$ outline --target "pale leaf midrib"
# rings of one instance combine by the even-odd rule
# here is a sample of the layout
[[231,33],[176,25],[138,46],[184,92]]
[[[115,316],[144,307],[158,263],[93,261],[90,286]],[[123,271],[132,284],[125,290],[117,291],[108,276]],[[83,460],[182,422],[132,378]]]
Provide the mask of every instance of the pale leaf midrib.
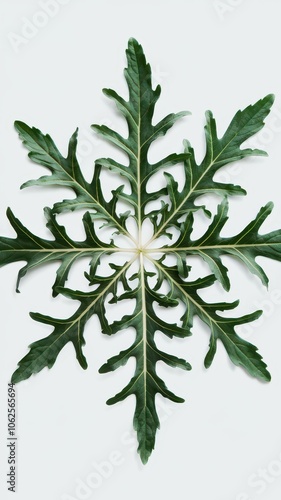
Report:
[[274,246],[281,245],[281,242],[274,242],[270,243],[260,243],[236,244],[226,245],[228,244],[198,246],[182,247],[174,247],[148,248],[145,249],[145,253],[166,253],[180,251],[184,251],[192,253],[192,251],[210,250],[221,249],[231,249],[252,247],[256,248],[261,247],[269,247]]

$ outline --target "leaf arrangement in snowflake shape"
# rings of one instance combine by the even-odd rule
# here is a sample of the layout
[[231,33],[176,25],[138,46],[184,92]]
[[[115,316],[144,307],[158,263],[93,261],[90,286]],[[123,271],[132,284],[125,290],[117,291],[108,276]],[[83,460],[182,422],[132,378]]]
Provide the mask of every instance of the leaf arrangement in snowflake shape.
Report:
[[[170,366],[190,370],[190,363],[159,349],[155,340],[156,331],[170,338],[191,336],[194,315],[208,326],[210,333],[210,343],[204,366],[210,367],[216,352],[217,340],[221,341],[233,363],[242,367],[251,375],[267,382],[271,377],[256,347],[238,336],[235,327],[259,318],[261,311],[234,318],[221,316],[220,312],[235,309],[239,302],[208,303],[200,297],[200,291],[209,287],[218,281],[227,292],[230,287],[228,272],[220,257],[227,254],[235,257],[266,285],[269,279],[255,260],[258,255],[281,261],[281,230],[260,235],[259,228],[272,210],[271,203],[262,208],[256,218],[234,237],[222,237],[221,232],[227,222],[228,196],[247,194],[240,186],[214,181],[214,174],[227,164],[254,155],[267,155],[264,151],[241,148],[242,144],[261,129],[273,103],[273,96],[269,95],[235,114],[222,138],[217,137],[216,124],[211,112],[207,112],[205,129],[206,149],[202,164],[197,164],[193,150],[188,141],[184,141],[184,152],[172,154],[152,165],[148,158],[151,144],[188,113],[170,114],[154,125],[153,120],[155,106],[160,96],[160,86],[152,88],[150,67],[138,42],[130,38],[127,52],[128,68],[124,70],[129,92],[128,102],[111,89],[105,89],[103,93],[113,100],[128,126],[128,136],[124,137],[106,126],[93,125],[94,130],[110,143],[127,155],[128,166],[109,157],[96,160],[92,183],[85,180],[77,159],[77,130],[70,139],[67,159],[61,155],[50,136],[17,121],[15,126],[31,160],[47,168],[50,172],[36,180],[29,181],[22,186],[62,186],[72,189],[74,198],[65,199],[44,210],[52,240],[48,240],[34,235],[8,210],[7,214],[17,238],[0,237],[0,266],[17,261],[27,262],[18,274],[17,290],[21,279],[29,270],[50,262],[59,261],[53,292],[80,302],[78,309],[69,319],[59,319],[31,312],[32,319],[53,326],[53,331],[49,336],[33,343],[11,378],[14,383],[24,380],[46,367],[51,368],[65,345],[72,341],[80,365],[85,369],[87,362],[83,353],[85,325],[91,316],[98,315],[103,334],[112,335],[130,327],[135,330],[135,338],[131,346],[110,359],[100,369],[101,373],[114,371],[134,356],[136,363],[135,373],[124,389],[106,403],[115,404],[134,394],[136,403],[134,422],[139,444],[138,450],[142,461],[146,463],[155,445],[155,437],[159,422],[155,400],[156,394],[175,402],[184,400],[171,392],[157,373],[157,363],[161,361]],[[197,239],[192,239],[194,224],[194,213],[200,210],[208,217],[212,216],[200,202],[200,196],[214,192],[221,200],[205,234]],[[55,215],[78,209],[85,210],[83,220],[85,239],[78,242],[69,237],[65,228],[58,223]],[[69,272],[74,263],[83,257],[89,258],[90,268],[85,274],[89,284],[89,292],[69,289],[65,286]],[[111,303],[119,304],[127,298],[135,301],[134,311],[111,323],[107,319],[105,304],[109,297]],[[108,202],[105,197],[101,177],[102,170],[110,170],[112,175],[119,179],[125,178],[127,187],[121,183]],[[193,255],[201,257],[209,266],[210,274],[193,281],[189,279],[190,266],[189,257]],[[173,308],[181,302],[185,307],[179,325],[160,318],[157,313],[158,307]],[[184,165],[184,184],[181,191],[172,174],[167,172],[167,168],[174,165]],[[160,189],[154,191],[148,190],[148,183],[156,172],[162,173],[164,181]],[[110,243],[105,243],[97,230],[97,223],[102,224],[113,233]],[[104,256],[112,256],[111,273],[106,276],[100,271]],[[129,243],[124,249],[117,245],[116,235],[121,235]],[[113,258],[115,253],[124,254],[125,264],[115,264]],[[152,236],[144,238],[143,226],[149,220]],[[129,227],[133,220],[137,229],[135,237]],[[169,264],[168,256],[174,256],[174,265]],[[120,214],[120,203],[128,209]]]

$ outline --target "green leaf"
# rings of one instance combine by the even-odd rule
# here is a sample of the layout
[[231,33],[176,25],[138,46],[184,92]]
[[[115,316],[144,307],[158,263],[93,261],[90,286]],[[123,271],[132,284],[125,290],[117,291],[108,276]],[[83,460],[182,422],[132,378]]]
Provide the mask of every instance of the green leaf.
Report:
[[186,305],[186,312],[182,319],[184,324],[189,328],[193,326],[193,318],[196,314],[210,329],[211,336],[210,341],[210,348],[205,360],[205,366],[209,367],[213,360],[216,350],[217,340],[219,339],[223,344],[229,356],[233,363],[244,368],[251,375],[266,381],[270,381],[270,375],[266,368],[266,364],[262,360],[261,356],[257,352],[257,348],[239,337],[235,331],[235,326],[247,323],[258,319],[263,311],[257,311],[242,317],[231,318],[218,316],[217,311],[222,311],[234,309],[239,303],[239,301],[231,303],[206,303],[198,294],[198,290],[211,286],[215,281],[215,276],[211,275],[193,282],[189,282],[181,279],[178,275],[177,267],[168,267],[159,262],[155,262],[159,273],[163,274],[170,286],[171,290],[175,289],[177,294]]
[[129,199],[135,210],[135,217],[140,232],[145,213],[145,209],[148,202],[154,200],[157,194],[148,194],[146,188],[150,177],[161,169],[183,162],[189,158],[189,153],[172,154],[152,165],[148,159],[149,148],[154,141],[164,134],[173,126],[175,122],[190,113],[184,112],[168,115],[155,125],[151,124],[156,103],[160,97],[161,89],[159,85],[153,90],[151,84],[151,69],[145,58],[142,48],[135,40],[131,38],[127,51],[128,68],[124,70],[129,92],[129,101],[126,101],[111,89],[105,89],[104,93],[115,101],[117,108],[127,121],[128,127],[128,139],[106,126],[93,125],[94,130],[125,153],[129,161],[128,167],[110,158],[97,160],[97,164],[121,174],[129,180],[132,192]]
[[205,234],[200,238],[196,240],[191,239],[193,225],[194,223],[193,214],[190,212],[180,229],[180,236],[177,242],[172,247],[166,246],[163,250],[168,253],[180,253],[186,255],[199,255],[209,266],[211,271],[222,284],[225,289],[229,291],[230,285],[227,269],[223,264],[221,258],[224,255],[231,255],[243,262],[251,272],[259,277],[264,285],[268,286],[268,277],[260,265],[255,261],[256,257],[260,256],[279,261],[281,260],[281,230],[273,231],[267,234],[262,235],[258,232],[262,224],[271,212],[274,204],[270,203],[261,208],[255,219],[248,224],[240,233],[233,237],[221,237],[220,232],[224,227],[228,219],[228,202],[225,198],[222,203],[218,207],[218,211]]
[[129,264],[117,268],[113,274],[107,277],[99,276],[96,273],[98,262],[96,262],[91,271],[95,273],[95,284],[97,284],[97,289],[88,293],[87,292],[75,291],[61,287],[57,287],[56,291],[71,299],[80,301],[80,305],[76,312],[68,319],[60,319],[51,317],[36,313],[31,313],[31,317],[35,320],[42,323],[50,325],[54,328],[52,333],[49,336],[30,345],[30,351],[19,363],[18,369],[14,373],[12,377],[13,384],[28,378],[33,374],[37,373],[46,367],[51,368],[54,364],[58,355],[65,345],[69,342],[73,344],[76,354],[77,360],[83,369],[87,369],[87,362],[83,353],[82,348],[85,343],[84,334],[85,325],[93,314],[97,314],[103,328],[108,328],[108,323],[106,318],[104,302],[109,293],[115,294],[118,283],[122,280],[122,276],[126,273]]
[[109,226],[115,227],[122,233],[130,237],[125,228],[125,218],[116,213],[116,204],[119,196],[122,192],[124,186],[120,186],[113,196],[110,202],[106,201],[103,195],[100,182],[100,167],[96,166],[93,176],[92,182],[89,184],[84,178],[79,165],[76,155],[78,128],[69,141],[68,155],[65,159],[58,150],[52,139],[49,135],[43,135],[39,129],[32,128],[20,121],[15,121],[15,127],[24,145],[30,151],[28,156],[32,161],[49,169],[52,175],[45,175],[36,180],[32,180],[25,183],[20,187],[24,188],[36,185],[41,186],[60,186],[72,189],[76,195],[74,199],[69,199],[56,203],[52,209],[53,213],[58,213],[80,209],[94,210],[100,219],[104,219]]
[[167,187],[171,202],[171,206],[169,210],[161,219],[155,232],[154,238],[163,234],[164,229],[168,227],[177,225],[179,219],[195,207],[197,198],[204,194],[213,193],[223,196],[238,195],[245,195],[246,191],[239,186],[217,182],[213,178],[216,172],[221,168],[228,164],[253,155],[260,156],[265,156],[266,152],[259,150],[245,149],[241,149],[241,145],[254,134],[261,130],[264,124],[264,120],[268,114],[274,101],[274,96],[270,94],[242,111],[238,111],[232,120],[227,130],[220,140],[217,136],[216,123],[210,110],[206,114],[205,139],[206,137],[206,152],[203,160],[200,165],[196,163],[195,157],[193,149],[188,141],[184,141],[185,153],[189,156],[185,162],[185,184],[183,190],[180,192],[177,184],[171,175],[166,173]]
[[124,294],[120,299],[131,298],[136,298],[136,307],[132,315],[124,316],[121,321],[115,321],[105,333],[114,334],[125,328],[134,327],[136,332],[135,342],[129,348],[110,359],[101,367],[100,372],[104,373],[115,370],[126,363],[132,355],[136,360],[136,371],[134,376],[123,390],[108,401],[110,405],[123,400],[129,396],[134,394],[136,398],[136,408],[134,418],[134,427],[137,432],[139,443],[139,451],[142,461],[146,463],[151,452],[154,448],[156,431],[159,426],[159,422],[155,405],[155,397],[157,393],[174,402],[183,402],[184,400],[174,395],[166,386],[162,379],[157,375],[156,368],[157,362],[161,361],[170,366],[190,370],[191,366],[186,361],[159,350],[155,342],[154,337],[157,330],[171,338],[175,336],[183,337],[189,334],[175,324],[169,324],[156,317],[153,306],[155,302],[161,306],[174,305],[172,294],[164,297],[152,291],[148,284],[148,274],[145,270],[142,256],[138,276],[138,285],[135,290]]
[[46,240],[36,236],[23,226],[21,222],[15,217],[10,209],[6,212],[10,222],[17,234],[17,238],[0,237],[0,267],[12,262],[21,261],[26,261],[26,265],[19,271],[16,288],[18,292],[19,283],[21,279],[29,270],[50,262],[57,261],[62,261],[57,271],[57,277],[53,289],[53,296],[57,295],[57,286],[64,286],[71,268],[75,261],[83,257],[99,259],[105,253],[109,253],[114,246],[105,243],[99,240],[94,228],[91,216],[87,211],[83,218],[83,223],[86,235],[86,239],[81,242],[77,242],[68,237],[64,227],[59,225],[49,208],[45,208],[45,214],[47,221],[46,225],[54,237],[54,240]]
[[[127,53],[128,64],[125,73],[129,96],[127,101],[111,89],[104,89],[104,94],[115,102],[118,112],[126,121],[128,132],[126,137],[104,125],[93,125],[94,130],[126,155],[128,161],[123,164],[113,158],[98,158],[94,166],[92,183],[86,181],[77,159],[77,130],[71,138],[66,158],[60,153],[51,137],[18,121],[14,124],[32,161],[46,168],[49,172],[38,179],[26,182],[23,186],[62,186],[71,190],[73,198],[60,200],[51,208],[45,208],[46,225],[52,238],[46,239],[34,235],[8,210],[7,214],[17,237],[0,236],[0,266],[19,261],[26,262],[18,276],[17,289],[21,278],[30,270],[54,261],[59,262],[52,295],[60,294],[79,304],[70,318],[55,318],[37,313],[30,314],[33,319],[53,328],[49,335],[32,343],[28,352],[20,362],[12,378],[14,384],[54,365],[64,346],[70,342],[74,348],[78,362],[84,370],[88,365],[83,351],[87,321],[94,315],[98,317],[103,335],[120,335],[130,327],[136,334],[130,346],[107,360],[100,369],[101,373],[111,372],[126,364],[131,357],[135,358],[135,372],[123,389],[107,401],[110,406],[132,396],[135,401],[134,424],[139,444],[138,449],[142,462],[146,463],[154,447],[159,421],[156,398],[157,394],[176,403],[184,402],[166,384],[158,372],[159,363],[188,371],[192,368],[187,361],[160,349],[157,343],[157,336],[184,339],[193,333],[194,315],[209,328],[210,344],[204,363],[208,368],[214,360],[218,341],[222,343],[231,361],[259,380],[270,381],[270,376],[265,363],[254,345],[239,337],[235,327],[258,319],[262,311],[257,311],[238,317],[236,309],[239,302],[211,302],[202,298],[201,291],[212,290],[212,285],[219,281],[227,292],[231,283],[222,257],[227,254],[238,260],[267,286],[268,278],[255,258],[262,256],[281,261],[281,229],[260,235],[259,230],[272,209],[272,202],[262,208],[255,219],[235,236],[220,236],[228,218],[228,197],[246,193],[241,187],[217,182],[214,175],[220,168],[253,155],[266,155],[263,151],[243,148],[243,143],[260,130],[273,102],[273,96],[269,95],[235,114],[224,134],[219,139],[212,113],[207,111],[205,131],[206,149],[202,164],[197,164],[194,152],[188,141],[184,140],[184,151],[172,152],[155,163],[149,162],[151,145],[165,135],[178,120],[186,116],[187,112],[171,113],[155,124],[153,119],[156,104],[160,97],[160,86],[152,88],[151,71],[142,48],[136,40],[130,38]],[[84,241],[74,241],[57,221],[57,213],[83,209]],[[73,290],[65,286],[72,265],[83,257],[88,257],[89,269],[83,273],[89,284],[89,291]],[[208,263],[211,274],[193,280],[189,278],[193,254]],[[212,220],[201,238],[191,239],[195,223],[194,212],[200,210]],[[200,204],[200,196],[214,193],[222,198],[215,214]],[[108,200],[101,178],[102,169],[108,169],[117,186]],[[125,306],[128,300],[131,305],[121,319],[108,320],[108,304],[115,304],[118,309]],[[179,190],[178,184],[168,167],[178,165],[184,172],[183,188]],[[110,243],[103,242],[101,226],[106,228]],[[173,320],[164,319],[161,313],[165,308]],[[104,264],[109,262],[110,271],[105,273]],[[178,305],[184,312],[177,318]]]

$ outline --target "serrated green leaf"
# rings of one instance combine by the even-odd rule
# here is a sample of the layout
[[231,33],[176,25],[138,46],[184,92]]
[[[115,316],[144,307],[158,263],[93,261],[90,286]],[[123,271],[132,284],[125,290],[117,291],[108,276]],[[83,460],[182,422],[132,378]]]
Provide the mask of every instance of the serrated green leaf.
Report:
[[50,170],[51,175],[45,175],[36,180],[31,180],[25,183],[20,187],[24,188],[36,185],[41,186],[50,186],[54,185],[69,188],[75,192],[75,199],[69,199],[56,203],[52,209],[53,213],[58,213],[80,209],[93,210],[98,215],[100,219],[104,219],[109,226],[114,227],[122,233],[129,237],[131,237],[125,228],[125,219],[116,213],[116,205],[118,197],[122,193],[123,185],[116,191],[110,202],[106,201],[103,195],[100,182],[100,166],[96,166],[91,184],[85,180],[79,165],[76,154],[77,144],[78,128],[69,141],[68,155],[65,159],[55,145],[52,139],[49,135],[43,135],[41,131],[35,128],[31,128],[23,122],[15,121],[15,127],[24,145],[30,152],[28,156],[33,162],[37,163]]
[[152,292],[148,284],[147,275],[142,262],[140,262],[139,283],[137,289],[123,296],[123,298],[136,298],[136,308],[132,315],[124,316],[121,321],[114,322],[106,333],[111,334],[128,327],[135,327],[136,337],[132,346],[109,360],[101,368],[99,372],[103,373],[115,370],[126,363],[132,355],[136,360],[136,371],[134,376],[121,392],[109,400],[108,404],[119,402],[131,395],[136,395],[136,408],[134,418],[134,426],[137,432],[139,443],[138,451],[144,464],[154,448],[156,431],[159,425],[155,404],[155,397],[157,393],[175,402],[183,402],[183,399],[176,396],[168,389],[162,379],[157,375],[156,368],[157,362],[161,361],[173,367],[179,367],[187,370],[191,369],[190,363],[162,351],[156,345],[154,337],[157,330],[170,337],[177,336],[182,337],[189,334],[175,324],[169,324],[157,318],[152,305],[154,301],[161,305],[173,297],[163,297]]
[[135,39],[130,39],[127,52],[128,67],[125,71],[125,77],[128,85],[129,95],[129,101],[126,101],[111,89],[105,89],[104,93],[115,101],[117,107],[128,123],[128,137],[125,138],[113,130],[105,126],[93,125],[93,129],[110,142],[125,152],[128,157],[129,163],[128,167],[110,158],[97,160],[97,164],[121,174],[129,180],[132,191],[129,199],[135,210],[135,217],[140,229],[145,215],[145,209],[148,202],[158,197],[160,193],[148,194],[146,188],[150,177],[161,169],[178,164],[188,159],[190,153],[172,154],[152,165],[148,159],[148,152],[151,145],[158,137],[165,135],[175,122],[190,113],[186,112],[170,114],[155,125],[151,124],[156,103],[160,97],[161,89],[159,85],[153,91],[151,83],[151,71],[150,66],[146,61],[142,48]]
[[119,268],[111,275],[106,277],[95,275],[95,282],[98,286],[95,291],[88,292],[75,291],[62,287],[57,287],[56,291],[71,299],[80,301],[80,306],[74,314],[68,319],[59,319],[36,313],[31,313],[31,317],[35,320],[42,323],[50,325],[54,328],[52,333],[47,337],[31,344],[29,353],[19,362],[19,365],[12,377],[13,384],[28,378],[33,374],[37,373],[46,367],[51,368],[54,364],[58,355],[67,343],[71,342],[75,349],[77,359],[82,368],[87,369],[87,363],[81,347],[85,344],[84,333],[84,329],[87,322],[93,314],[97,314],[103,329],[108,329],[108,324],[105,309],[105,298],[111,293],[115,293],[116,287],[122,276],[127,270],[131,262]]
[[195,207],[197,198],[204,194],[213,193],[223,196],[238,195],[236,194],[245,195],[246,191],[239,186],[217,182],[213,178],[216,172],[225,165],[252,155],[259,156],[263,156],[267,154],[263,151],[259,150],[245,149],[241,149],[241,145],[248,139],[262,128],[264,124],[264,120],[269,113],[275,97],[271,94],[242,110],[238,111],[232,120],[227,130],[220,140],[217,136],[216,123],[210,110],[206,114],[206,124],[205,128],[206,148],[205,157],[200,165],[196,163],[194,151],[189,142],[184,140],[185,152],[188,156],[185,162],[185,184],[182,191],[178,191],[178,186],[171,175],[166,174],[168,192],[171,202],[171,207],[162,218],[155,233],[154,237],[160,236],[167,227],[178,225],[178,220]]
[[[191,239],[194,220],[191,212],[179,229],[181,232],[178,240],[172,248],[165,247],[165,251],[173,253],[182,254],[188,259],[187,255],[198,255],[207,262],[211,271],[222,284],[226,290],[229,290],[230,284],[227,269],[223,264],[221,258],[224,255],[231,255],[243,262],[251,272],[259,277],[264,285],[268,286],[268,278],[261,266],[255,261],[256,257],[260,256],[279,261],[281,260],[281,230],[273,231],[267,234],[259,234],[260,227],[273,210],[273,204],[269,203],[265,206],[261,208],[255,219],[248,224],[243,230],[233,237],[221,237],[220,233],[224,227],[228,219],[228,202],[226,198],[218,207],[218,211],[205,234],[200,238],[196,240]],[[180,273],[179,265],[178,269]]]
[[57,274],[53,289],[54,297],[57,293],[57,286],[64,286],[68,276],[70,269],[74,262],[83,257],[99,259],[104,253],[111,253],[111,249],[115,246],[102,242],[98,237],[95,231],[90,214],[86,213],[83,217],[83,224],[86,235],[86,239],[81,242],[73,241],[67,234],[64,227],[59,225],[54,216],[49,208],[45,208],[45,216],[47,220],[46,226],[54,237],[54,240],[48,240],[38,237],[33,234],[15,217],[10,209],[6,212],[10,222],[17,234],[17,238],[0,237],[0,266],[19,261],[26,261],[26,265],[19,271],[16,288],[18,289],[21,278],[26,275],[29,270],[50,262],[57,261],[61,261]]
[[270,380],[270,375],[266,368],[266,364],[262,360],[261,356],[256,352],[257,348],[239,337],[235,331],[235,326],[247,323],[259,318],[262,312],[260,311],[241,317],[232,318],[219,316],[216,311],[222,311],[234,309],[238,305],[239,301],[232,303],[206,303],[198,294],[198,290],[204,288],[211,286],[215,281],[215,276],[211,275],[193,282],[184,281],[180,278],[176,267],[167,267],[162,263],[156,263],[159,273],[163,274],[170,285],[171,289],[177,290],[177,294],[186,305],[186,312],[183,318],[183,323],[190,328],[193,324],[193,318],[196,314],[210,329],[211,336],[210,343],[210,349],[205,359],[205,366],[209,367],[213,360],[216,350],[216,346],[218,338],[222,342],[230,358],[234,364],[239,365],[248,371],[250,375],[266,381]]

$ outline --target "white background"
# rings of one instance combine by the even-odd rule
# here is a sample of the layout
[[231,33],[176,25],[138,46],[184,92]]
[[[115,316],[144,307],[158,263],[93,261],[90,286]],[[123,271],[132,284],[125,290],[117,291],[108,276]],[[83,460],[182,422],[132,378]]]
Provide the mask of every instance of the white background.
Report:
[[[7,205],[36,234],[48,237],[41,210],[68,194],[55,189],[32,188],[20,191],[23,181],[42,175],[43,169],[29,162],[13,127],[16,118],[50,133],[64,154],[70,136],[79,125],[81,142],[80,154],[86,177],[90,179],[94,158],[108,155],[109,148],[90,131],[91,123],[105,123],[122,131],[122,124],[112,104],[101,93],[102,87],[110,87],[126,95],[123,73],[127,41],[132,35],[142,44],[154,73],[154,81],[163,87],[155,118],[186,109],[193,112],[155,146],[153,153],[158,159],[173,151],[182,152],[182,140],[187,137],[195,148],[198,160],[204,153],[203,130],[205,109],[211,109],[216,117],[219,133],[223,133],[235,112],[269,93],[277,94],[273,114],[268,118],[266,127],[253,144],[268,151],[269,158],[252,158],[221,174],[220,180],[242,185],[249,195],[231,200],[227,234],[236,234],[268,200],[275,203],[274,212],[264,226],[264,232],[281,227],[280,169],[281,121],[280,23],[281,7],[277,0],[221,0],[173,0],[65,1],[53,17],[42,18],[40,1],[0,0],[1,35],[1,182],[0,213],[1,235],[14,235],[5,216]],[[233,367],[220,345],[212,367],[205,371],[203,361],[208,345],[207,331],[195,320],[193,337],[182,342],[161,340],[167,350],[184,356],[194,367],[190,373],[169,369],[161,371],[170,388],[187,400],[183,405],[160,402],[161,429],[157,436],[156,448],[148,464],[143,467],[136,452],[135,438],[131,436],[134,404],[132,399],[109,408],[105,401],[123,387],[133,372],[133,363],[113,374],[98,375],[98,367],[132,340],[123,337],[105,338],[100,333],[98,321],[93,317],[87,327],[85,352],[90,367],[85,372],[80,368],[70,345],[63,350],[52,370],[45,370],[17,386],[18,475],[16,496],[21,500],[68,500],[121,498],[125,500],[158,497],[164,500],[181,496],[193,500],[278,500],[281,488],[281,361],[280,300],[275,300],[281,288],[281,269],[278,263],[260,259],[270,279],[268,291],[245,268],[225,258],[233,285],[230,294],[221,294],[225,300],[242,299],[237,315],[264,308],[265,316],[240,332],[258,347],[272,372],[272,383],[264,384],[252,379],[240,369]],[[7,491],[6,400],[8,379],[30,343],[48,334],[50,328],[30,320],[29,311],[37,311],[57,317],[67,317],[77,306],[62,298],[52,299],[50,290],[55,276],[56,265],[37,270],[22,281],[20,295],[15,292],[16,275],[22,264],[18,263],[0,269],[1,292],[0,495],[5,500],[13,494]],[[63,220],[74,238],[82,236],[79,217],[74,214]],[[14,35],[21,36],[26,22],[46,24],[16,44]],[[221,293],[218,286],[210,297],[214,300]],[[78,283],[70,279],[68,285],[76,287]]]

